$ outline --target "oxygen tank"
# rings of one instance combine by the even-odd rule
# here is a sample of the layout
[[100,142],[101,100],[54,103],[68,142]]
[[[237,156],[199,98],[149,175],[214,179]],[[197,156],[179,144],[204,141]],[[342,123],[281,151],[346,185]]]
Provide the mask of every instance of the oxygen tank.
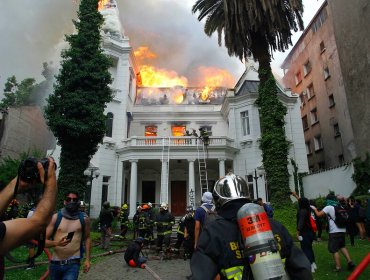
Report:
[[247,203],[240,208],[237,214],[237,218],[244,245],[244,254],[248,259],[254,278],[259,280],[266,279],[288,279],[277,246],[269,221],[268,217],[262,206],[252,203]]

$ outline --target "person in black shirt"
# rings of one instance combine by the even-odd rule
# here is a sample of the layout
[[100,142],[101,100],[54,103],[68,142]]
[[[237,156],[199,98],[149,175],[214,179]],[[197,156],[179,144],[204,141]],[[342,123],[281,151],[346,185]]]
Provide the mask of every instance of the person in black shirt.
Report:
[[144,238],[140,237],[139,237],[133,241],[128,247],[125,252],[124,257],[125,260],[127,264],[131,267],[136,267],[145,268],[145,264],[147,260],[145,257],[140,257],[140,254],[142,249],[144,245]]
[[103,203],[103,207],[100,213],[99,218],[101,230],[101,248],[105,250],[108,250],[110,245],[110,241],[112,232],[112,224],[114,217],[112,212],[110,208],[110,203],[107,201]]

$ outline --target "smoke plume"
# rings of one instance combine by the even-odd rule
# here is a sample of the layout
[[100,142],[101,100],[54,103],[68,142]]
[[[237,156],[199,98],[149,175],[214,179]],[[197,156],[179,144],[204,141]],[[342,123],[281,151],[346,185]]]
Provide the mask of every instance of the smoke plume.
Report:
[[[217,46],[217,38],[208,38],[203,31],[203,26],[191,12],[191,4],[195,1],[185,0],[117,0],[119,13],[125,35],[129,36],[131,44],[135,49],[141,46],[147,46],[159,57],[151,61],[154,66],[171,71],[176,71],[179,75],[187,78],[190,86],[197,86],[199,71],[199,67],[211,67],[223,69],[231,73],[236,82],[244,70],[243,64],[235,58],[230,58],[225,48]],[[73,33],[72,19],[76,18],[79,0],[0,0],[0,32],[1,36],[0,53],[0,90],[1,94],[6,79],[13,74],[20,80],[31,76],[41,81],[42,62],[53,61],[55,66],[58,62],[61,49],[65,47],[64,35]]]

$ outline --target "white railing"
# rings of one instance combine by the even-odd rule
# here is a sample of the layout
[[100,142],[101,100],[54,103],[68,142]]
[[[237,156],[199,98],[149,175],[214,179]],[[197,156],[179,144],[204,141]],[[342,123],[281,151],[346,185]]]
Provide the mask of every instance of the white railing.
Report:
[[[163,145],[167,146],[169,145],[171,146],[196,147],[198,142],[203,140],[193,137],[185,136],[183,137],[133,137],[122,141],[125,147],[151,146],[156,147],[162,147]],[[234,147],[234,141],[226,137],[209,137],[209,147],[216,146],[227,146]]]

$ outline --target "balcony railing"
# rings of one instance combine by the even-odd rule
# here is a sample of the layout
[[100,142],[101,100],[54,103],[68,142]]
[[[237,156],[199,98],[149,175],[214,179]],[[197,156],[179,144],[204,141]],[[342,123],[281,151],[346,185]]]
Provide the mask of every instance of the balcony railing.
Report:
[[[155,147],[164,146],[191,147],[195,147],[203,144],[202,140],[194,137],[189,137],[183,136],[185,137],[133,137],[122,141],[124,147],[137,147],[144,146],[146,147],[151,146]],[[225,146],[234,147],[234,141],[226,137],[209,137],[209,147],[216,146]]]

